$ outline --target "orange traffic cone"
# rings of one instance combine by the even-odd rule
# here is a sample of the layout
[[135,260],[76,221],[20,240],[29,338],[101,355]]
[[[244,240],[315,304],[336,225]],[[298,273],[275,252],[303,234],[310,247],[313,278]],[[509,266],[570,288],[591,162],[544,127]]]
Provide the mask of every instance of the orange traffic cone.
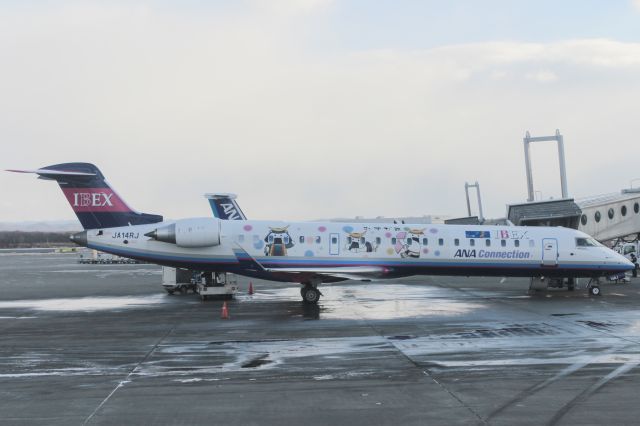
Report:
[[253,295],[254,293],[254,291],[253,286],[251,281],[250,280],[248,291],[248,295]]
[[227,304],[226,300],[223,304],[221,315],[221,319],[229,319],[229,313],[227,305]]

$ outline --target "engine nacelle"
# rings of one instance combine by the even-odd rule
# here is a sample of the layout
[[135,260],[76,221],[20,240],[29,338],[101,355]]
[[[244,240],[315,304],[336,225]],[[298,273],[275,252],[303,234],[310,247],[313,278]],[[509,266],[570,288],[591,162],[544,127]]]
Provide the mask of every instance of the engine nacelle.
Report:
[[144,235],[159,241],[174,244],[180,247],[192,248],[216,246],[220,244],[220,220],[213,218],[196,218],[192,219],[185,219],[179,220],[172,224],[154,230]]

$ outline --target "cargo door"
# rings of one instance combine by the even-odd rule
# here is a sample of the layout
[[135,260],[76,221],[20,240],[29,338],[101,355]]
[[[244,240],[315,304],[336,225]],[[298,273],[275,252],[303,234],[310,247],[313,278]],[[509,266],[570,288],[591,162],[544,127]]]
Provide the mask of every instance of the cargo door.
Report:
[[548,239],[542,239],[543,246],[542,263],[543,266],[558,266],[558,244],[557,239]]

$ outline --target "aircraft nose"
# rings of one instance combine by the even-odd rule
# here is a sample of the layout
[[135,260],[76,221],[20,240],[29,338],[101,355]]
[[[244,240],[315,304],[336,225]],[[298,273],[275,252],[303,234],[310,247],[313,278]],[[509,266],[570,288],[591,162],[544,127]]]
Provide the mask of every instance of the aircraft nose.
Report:
[[631,270],[635,268],[635,264],[628,259],[624,256],[619,254],[617,254],[619,260],[624,266],[628,267],[628,270]]
[[83,232],[76,233],[70,236],[70,240],[78,245],[85,247],[87,246],[87,231],[81,231]]

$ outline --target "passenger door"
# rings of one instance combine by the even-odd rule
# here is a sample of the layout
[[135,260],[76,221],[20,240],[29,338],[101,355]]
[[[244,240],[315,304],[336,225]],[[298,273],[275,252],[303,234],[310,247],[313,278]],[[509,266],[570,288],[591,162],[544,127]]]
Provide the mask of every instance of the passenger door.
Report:
[[558,244],[557,239],[552,239],[543,239],[542,242],[543,247],[542,260],[542,266],[558,266]]
[[339,234],[335,233],[331,233],[333,234],[330,234],[330,255],[338,255],[339,253]]

